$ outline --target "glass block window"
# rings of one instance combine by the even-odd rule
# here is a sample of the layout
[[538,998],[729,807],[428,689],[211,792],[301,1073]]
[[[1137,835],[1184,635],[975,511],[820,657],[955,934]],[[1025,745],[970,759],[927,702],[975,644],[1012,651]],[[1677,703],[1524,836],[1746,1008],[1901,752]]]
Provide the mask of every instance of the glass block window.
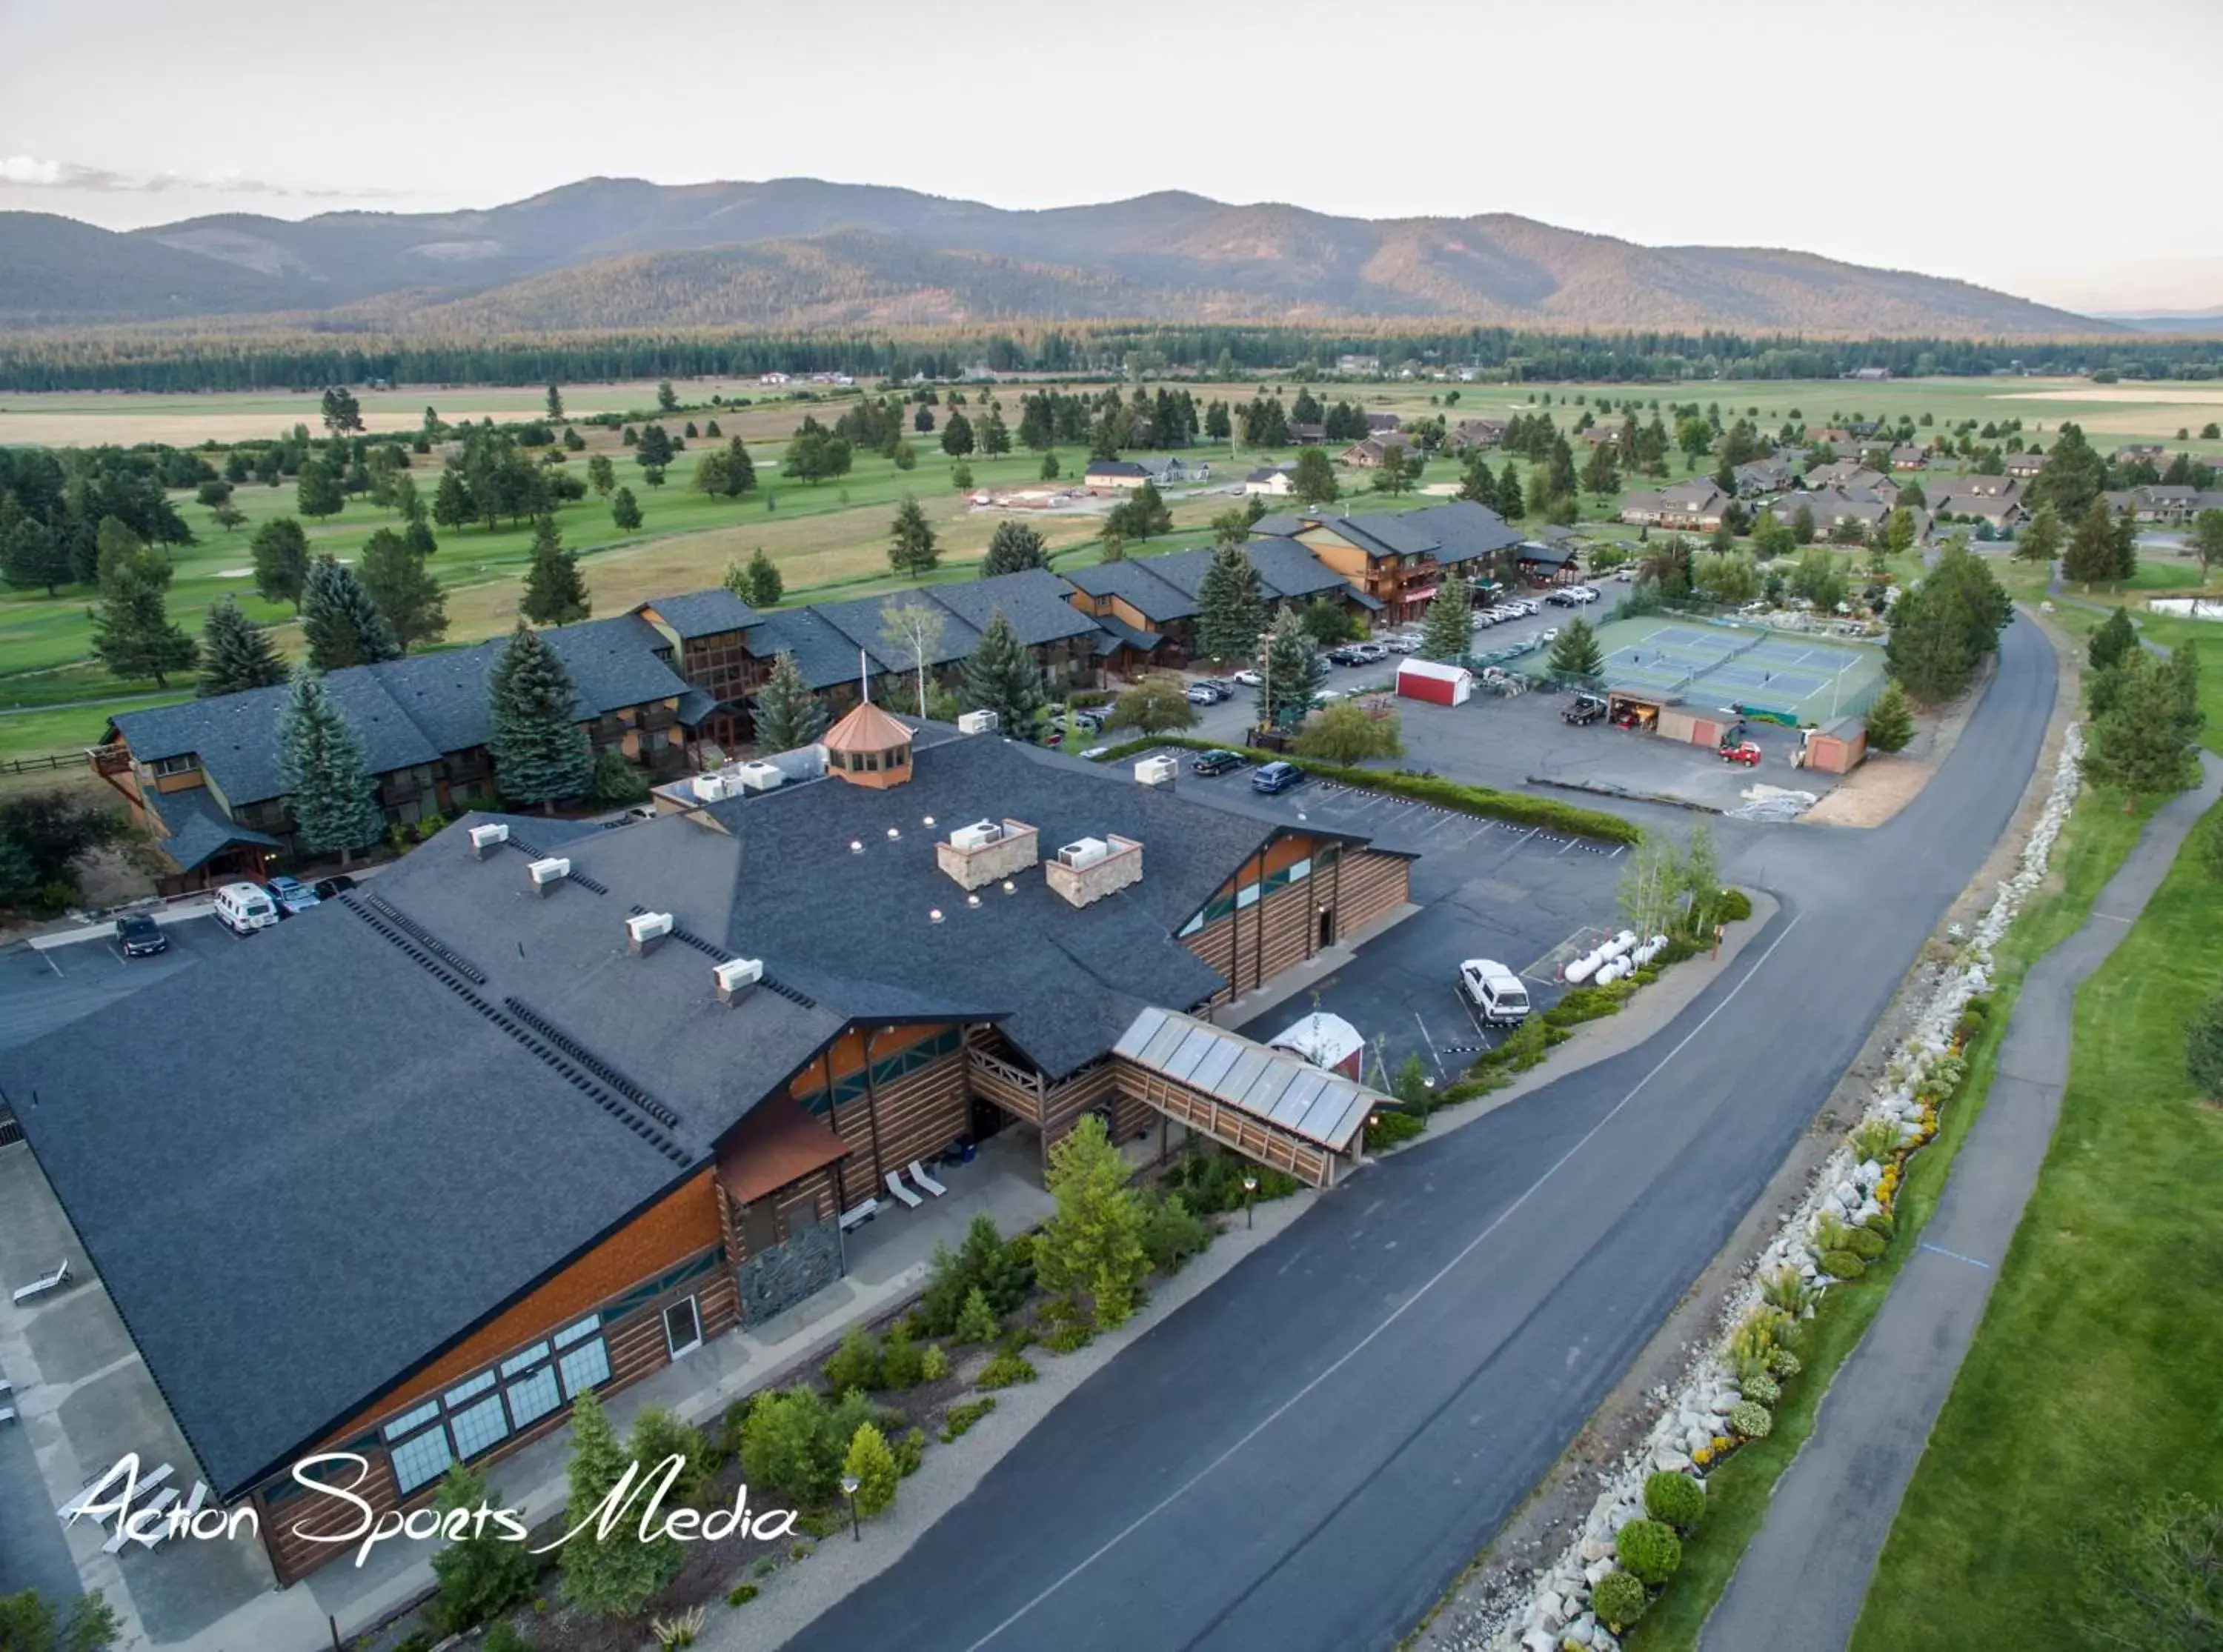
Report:
[[600,1315],[589,1315],[585,1318],[557,1332],[553,1340],[555,1347],[559,1350],[565,1348],[598,1330],[601,1324]]
[[512,1424],[516,1429],[523,1429],[557,1409],[563,1401],[554,1366],[543,1366],[524,1379],[511,1383],[506,1391]]
[[445,1429],[437,1425],[391,1448],[389,1454],[398,1491],[405,1496],[441,1478],[453,1459]]
[[430,1401],[404,1415],[386,1427],[385,1433],[388,1442],[398,1440],[418,1430],[438,1417],[440,1409],[438,1399]]
[[606,1346],[599,1337],[592,1341],[583,1344],[561,1357],[559,1366],[566,1394],[574,1397],[609,1379],[611,1372]]
[[455,1448],[459,1456],[466,1460],[492,1448],[507,1435],[509,1428],[500,1394],[489,1394],[487,1398],[452,1414],[450,1420]]

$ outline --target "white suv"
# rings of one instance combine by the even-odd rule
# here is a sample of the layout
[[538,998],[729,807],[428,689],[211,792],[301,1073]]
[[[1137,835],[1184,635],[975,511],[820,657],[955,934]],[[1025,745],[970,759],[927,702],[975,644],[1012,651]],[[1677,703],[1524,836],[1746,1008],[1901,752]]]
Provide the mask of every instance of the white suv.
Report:
[[1494,1024],[1515,1024],[1526,1019],[1531,1010],[1528,997],[1521,982],[1505,965],[1493,959],[1479,958],[1463,961],[1458,969],[1458,987],[1483,1021]]

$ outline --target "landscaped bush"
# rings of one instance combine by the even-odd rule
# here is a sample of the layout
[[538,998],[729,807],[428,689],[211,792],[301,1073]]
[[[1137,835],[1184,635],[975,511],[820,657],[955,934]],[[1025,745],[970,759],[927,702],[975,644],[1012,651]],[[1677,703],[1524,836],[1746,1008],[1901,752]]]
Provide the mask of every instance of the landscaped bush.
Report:
[[1843,1247],[1865,1261],[1873,1261],[1882,1256],[1886,1247],[1885,1237],[1863,1226],[1852,1228],[1846,1234]]
[[1894,1220],[1887,1211],[1880,1210],[1866,1218],[1862,1225],[1865,1228],[1887,1241],[1892,1237],[1895,1230]]
[[828,1388],[838,1396],[853,1390],[871,1391],[882,1386],[882,1360],[878,1343],[863,1325],[852,1326],[837,1351],[823,1367]]
[[1542,1019],[1532,1018],[1522,1021],[1493,1053],[1502,1064],[1516,1071],[1523,1071],[1532,1068],[1542,1061],[1548,1049],[1547,1028]]
[[1817,1259],[1822,1270],[1836,1279],[1851,1280],[1859,1278],[1866,1271],[1866,1261],[1855,1253],[1846,1249],[1829,1249],[1822,1252]]
[[1628,1571],[1608,1572],[1590,1590],[1590,1608],[1597,1619],[1617,1635],[1635,1624],[1642,1616],[1650,1600],[1646,1586]]
[[1364,1146],[1370,1151],[1381,1151],[1419,1137],[1426,1131],[1426,1116],[1398,1109],[1382,1108],[1370,1114],[1364,1127]]
[[856,1514],[869,1518],[891,1506],[895,1499],[900,1476],[896,1457],[880,1429],[868,1422],[860,1426],[844,1458],[844,1473],[859,1482],[853,1494]]
[[1697,1525],[1705,1511],[1706,1501],[1703,1487],[1690,1476],[1676,1472],[1658,1472],[1648,1476],[1644,1487],[1645,1507],[1651,1518],[1686,1532]]
[[1569,1027],[1618,1013],[1634,989],[1634,977],[1628,981],[1599,985],[1582,985],[1569,989],[1556,1004],[1544,1013],[1543,1019],[1549,1027]]
[[1794,1317],[1802,1313],[1814,1300],[1815,1293],[1798,1268],[1786,1266],[1777,1270],[1761,1283],[1762,1297],[1769,1306],[1788,1317]]
[[928,1437],[923,1429],[912,1428],[893,1444],[892,1449],[900,1477],[907,1478],[916,1473],[922,1465],[928,1444]]
[[880,1351],[880,1386],[893,1391],[915,1386],[923,1377],[923,1356],[906,1324],[900,1322],[891,1329]]
[[1000,1323],[982,1289],[975,1285],[967,1295],[953,1329],[954,1340],[960,1344],[984,1343],[994,1341],[1000,1332]]
[[1773,1376],[1760,1371],[1745,1378],[1741,1381],[1741,1391],[1745,1399],[1773,1408],[1780,1399],[1780,1386]]
[[1617,1533],[1615,1542],[1615,1556],[1622,1567],[1640,1582],[1653,1586],[1664,1585],[1681,1564],[1681,1542],[1671,1527],[1654,1519],[1636,1519],[1625,1523]]
[[941,1335],[953,1333],[972,1291],[980,1290],[993,1316],[999,1319],[1015,1310],[1026,1298],[1033,1282],[1031,1241],[1023,1236],[1004,1242],[990,1217],[984,1214],[974,1217],[960,1247],[954,1252],[938,1244],[930,1265],[931,1276],[916,1314],[927,1335]]
[[1858,1159],[1887,1164],[1899,1144],[1899,1133],[1894,1121],[1880,1118],[1872,1118],[1865,1121],[1850,1133],[1848,1141]]
[[742,1583],[731,1589],[727,1597],[727,1605],[737,1608],[754,1600],[760,1594],[758,1586],[753,1584]]
[[853,1391],[831,1404],[814,1388],[797,1386],[787,1390],[765,1390],[753,1401],[741,1429],[741,1460],[748,1483],[786,1503],[801,1505],[824,1503],[835,1494],[844,1456],[858,1429],[866,1423],[900,1423],[901,1420],[875,1406],[865,1394]]
[[1192,1211],[1185,1199],[1178,1194],[1148,1197],[1141,1237],[1142,1247],[1154,1270],[1170,1275],[1190,1256],[1201,1253],[1212,1241],[1211,1226]]
[[948,1355],[940,1344],[929,1343],[925,1346],[922,1353],[920,1378],[922,1381],[929,1382],[938,1381],[948,1376],[950,1367]]
[[1260,1203],[1295,1193],[1302,1184],[1288,1173],[1256,1165],[1216,1147],[1193,1148],[1174,1163],[1164,1179],[1167,1189],[1181,1192],[1190,1210],[1202,1215],[1241,1210],[1246,1197],[1242,1184],[1245,1174],[1255,1177],[1258,1184],[1251,1198]]
[[996,1390],[1016,1385],[1035,1382],[1038,1373],[1031,1364],[1017,1353],[1005,1352],[999,1354],[987,1364],[976,1380],[976,1386],[982,1390]]
[[941,1437],[944,1443],[951,1443],[967,1433],[979,1421],[994,1410],[997,1403],[993,1398],[984,1398],[952,1406],[946,1415]]
[[1088,1325],[1077,1322],[1071,1322],[1059,1326],[1042,1341],[1044,1345],[1058,1354],[1068,1354],[1086,1347],[1093,1341],[1093,1331]]
[[533,1643],[506,1619],[494,1624],[488,1630],[481,1644],[481,1652],[534,1652]]
[[1799,1374],[1803,1368],[1802,1363],[1797,1355],[1788,1348],[1778,1347],[1770,1356],[1769,1364],[1771,1371],[1780,1381],[1793,1378]]
[[1754,913],[1749,895],[1739,888],[1724,888],[1720,891],[1716,905],[1716,919],[1723,922],[1748,920]]
[[1766,1407],[1748,1398],[1733,1406],[1729,1416],[1729,1423],[1738,1434],[1748,1439],[1754,1440],[1765,1438],[1772,1429],[1772,1418]]

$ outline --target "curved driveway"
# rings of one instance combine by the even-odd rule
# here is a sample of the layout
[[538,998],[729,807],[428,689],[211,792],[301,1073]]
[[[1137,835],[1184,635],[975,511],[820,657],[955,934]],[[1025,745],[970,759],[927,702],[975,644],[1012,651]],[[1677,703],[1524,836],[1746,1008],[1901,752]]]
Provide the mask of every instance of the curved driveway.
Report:
[[1678,1024],[1639,1046],[1370,1169],[1120,1356],[1056,1409],[904,1556],[792,1638],[792,1648],[1059,1649],[1061,1652],[1388,1648],[1416,1621],[1557,1458],[1760,1193],[1855,1056],[1920,945],[2007,825],[2034,766],[2053,700],[2054,656],[2031,625],[2004,633],[1999,671],[1943,769],[1910,808],[1881,829],[1773,828],[1745,835],[1727,857],[1731,877],[1776,893],[1783,909]]

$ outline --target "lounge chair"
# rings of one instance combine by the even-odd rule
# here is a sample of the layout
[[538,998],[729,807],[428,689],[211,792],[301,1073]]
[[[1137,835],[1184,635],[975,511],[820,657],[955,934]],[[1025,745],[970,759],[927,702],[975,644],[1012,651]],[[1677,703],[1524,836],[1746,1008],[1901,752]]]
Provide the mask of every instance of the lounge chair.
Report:
[[904,1182],[901,1171],[892,1170],[886,1172],[884,1179],[891,1192],[908,1208],[917,1209],[924,1203],[923,1199]]
[[926,1192],[938,1198],[945,1194],[947,1190],[943,1184],[929,1174],[919,1161],[912,1160],[908,1167],[911,1180]]
[[6,1423],[15,1421],[16,1417],[16,1410],[11,1407],[0,1407],[0,1423]]
[[54,1272],[14,1291],[12,1298],[15,1303],[20,1304],[66,1285],[70,1275],[69,1266],[66,1259]]

